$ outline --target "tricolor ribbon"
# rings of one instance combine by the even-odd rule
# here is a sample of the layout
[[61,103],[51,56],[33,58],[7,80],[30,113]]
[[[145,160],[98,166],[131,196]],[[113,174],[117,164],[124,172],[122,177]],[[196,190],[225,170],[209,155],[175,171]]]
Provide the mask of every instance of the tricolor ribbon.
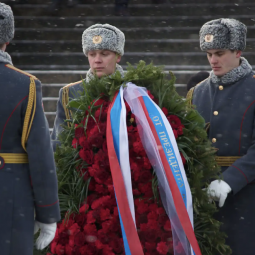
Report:
[[193,229],[193,217],[192,196],[175,138],[171,127],[166,117],[162,111],[150,98],[145,88],[139,87],[132,83],[128,83],[125,88],[121,87],[119,92],[115,96],[108,110],[107,123],[107,142],[108,152],[114,187],[119,213],[125,250],[126,254],[136,255],[140,255],[144,254],[137,232],[135,222],[135,217],[131,178],[129,157],[127,128],[126,125],[126,111],[124,98],[129,105],[132,112],[135,116],[140,137],[148,157],[157,175],[161,200],[168,216],[171,222],[174,246],[180,242],[183,248],[183,252],[178,254],[188,255],[194,253],[197,255],[201,254]]

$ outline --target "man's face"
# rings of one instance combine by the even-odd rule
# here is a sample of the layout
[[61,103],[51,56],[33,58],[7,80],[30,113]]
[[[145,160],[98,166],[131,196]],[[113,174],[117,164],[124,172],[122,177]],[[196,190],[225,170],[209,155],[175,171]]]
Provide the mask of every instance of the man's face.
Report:
[[239,66],[240,62],[241,51],[233,51],[221,49],[213,49],[207,51],[207,57],[213,71],[216,76],[222,76],[224,75],[233,69]]
[[100,78],[105,75],[109,75],[114,73],[116,68],[116,63],[119,63],[121,59],[121,56],[120,56],[114,52],[107,50],[94,50],[88,52],[88,58],[90,66],[90,67],[95,75],[96,75]]

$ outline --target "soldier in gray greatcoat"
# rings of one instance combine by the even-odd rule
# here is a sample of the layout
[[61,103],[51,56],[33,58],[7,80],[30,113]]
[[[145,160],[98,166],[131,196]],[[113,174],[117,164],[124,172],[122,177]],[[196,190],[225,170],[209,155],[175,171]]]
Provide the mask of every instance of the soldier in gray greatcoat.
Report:
[[246,44],[246,34],[247,30],[245,24],[233,19],[218,19],[205,23],[200,30],[200,44],[201,50],[207,52],[207,57],[212,69],[209,77],[198,85],[188,93],[187,97],[191,99],[197,110],[209,125],[208,136],[211,141],[213,146],[217,149],[217,155],[216,159],[222,170],[222,179],[212,181],[207,190],[209,197],[213,200],[219,202],[219,211],[216,216],[218,220],[223,221],[222,230],[228,235],[227,242],[235,255],[255,255],[255,244],[254,240],[255,232],[255,125],[255,76],[250,65],[246,59],[241,56]]
[[71,113],[67,107],[69,99],[73,99],[76,95],[80,95],[77,92],[83,89],[82,86],[84,82],[87,83],[96,76],[100,78],[104,76],[110,75],[118,71],[123,75],[124,71],[120,65],[118,65],[124,52],[125,37],[124,33],[114,26],[107,24],[97,24],[91,26],[84,31],[82,37],[82,41],[83,51],[89,62],[90,68],[87,73],[86,79],[73,83],[67,85],[60,89],[59,94],[59,99],[57,105],[57,110],[54,125],[53,131],[51,136],[52,140],[53,147],[54,151],[59,143],[58,137],[63,129],[63,125],[68,125],[68,122],[64,122],[71,119]]
[[34,233],[40,228],[40,235],[36,242],[36,246],[39,250],[45,248],[55,236],[56,228],[56,222],[60,220],[60,212],[58,198],[57,180],[48,124],[43,111],[42,103],[41,84],[39,80],[35,77],[14,67],[10,55],[5,51],[7,46],[14,36],[14,19],[11,7],[0,2],[0,91],[0,178],[0,255],[33,255],[33,243]]

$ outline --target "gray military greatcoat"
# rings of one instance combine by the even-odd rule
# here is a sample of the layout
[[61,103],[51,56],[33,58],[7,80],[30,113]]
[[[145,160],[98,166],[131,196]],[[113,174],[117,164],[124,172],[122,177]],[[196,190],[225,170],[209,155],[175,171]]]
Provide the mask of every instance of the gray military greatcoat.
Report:
[[[55,166],[48,125],[47,121],[44,114],[42,104],[41,83],[35,79],[36,100],[35,109],[32,125],[26,141],[25,150],[21,143],[21,139],[24,126],[25,115],[28,105],[29,92],[31,80],[30,78],[36,78],[12,66],[10,58],[5,61],[3,51],[0,60],[0,129],[0,255],[33,255],[33,246],[34,216],[38,222],[47,223],[53,223],[60,220],[60,214],[57,190],[57,180]],[[28,163],[7,163],[10,161],[19,159],[11,156],[20,155],[27,158]]]
[[233,250],[233,254],[238,255],[255,255],[255,157],[255,75],[247,61],[242,57],[242,64],[225,75],[220,79],[211,73],[210,77],[195,87],[192,102],[196,107],[196,109],[210,126],[208,133],[208,137],[212,142],[212,146],[218,149],[216,156],[235,158],[228,166],[222,166],[222,170],[223,180],[230,185],[232,192],[228,197],[224,206],[220,208],[216,216],[219,220],[223,222],[222,229],[228,236],[227,242]]

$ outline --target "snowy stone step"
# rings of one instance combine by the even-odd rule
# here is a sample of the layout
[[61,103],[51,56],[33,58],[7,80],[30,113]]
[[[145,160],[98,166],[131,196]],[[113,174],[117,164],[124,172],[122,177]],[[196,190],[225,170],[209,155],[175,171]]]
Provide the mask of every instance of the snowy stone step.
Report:
[[[169,16],[168,15],[164,16],[129,16],[125,18],[116,16],[93,16],[79,17],[75,16],[67,17],[37,16],[15,16],[16,28],[57,28],[55,27],[64,28],[81,28],[85,29],[90,26],[97,23],[108,23],[115,26],[120,27],[137,27],[141,28],[150,26],[151,27],[166,27],[171,26],[175,27],[196,26],[202,26],[205,22],[213,19],[222,18],[222,15],[200,15],[196,16],[192,15],[173,15]],[[234,18],[239,20],[244,23],[248,26],[253,26],[255,23],[255,19],[253,14],[249,15],[240,15],[237,13],[234,15],[228,15],[228,18]]]
[[[187,15],[222,15],[222,16],[238,14],[249,15],[253,15],[255,8],[254,2],[247,2],[245,3],[213,3],[203,3],[181,4],[174,4],[170,3],[162,4],[139,4],[129,5],[129,12],[130,16],[144,16]],[[82,16],[86,19],[86,16],[114,16],[114,4],[79,4],[72,8],[64,8],[60,10],[54,15],[61,16]],[[14,14],[20,16],[24,14],[38,16],[49,15],[49,5],[45,4],[38,5],[30,4],[24,4],[20,5],[15,5],[13,8]]]

